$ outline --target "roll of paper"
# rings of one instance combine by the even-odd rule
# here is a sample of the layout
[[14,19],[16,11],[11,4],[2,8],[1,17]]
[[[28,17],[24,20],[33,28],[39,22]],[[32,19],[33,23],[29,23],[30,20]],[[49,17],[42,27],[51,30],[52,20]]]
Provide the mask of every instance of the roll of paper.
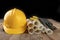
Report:
[[46,34],[50,35],[54,33],[53,32],[51,29],[47,29],[46,32]]
[[34,34],[34,30],[31,28],[32,29],[28,28],[28,33],[30,34]]
[[35,34],[40,34],[41,32],[41,30],[37,29],[35,30],[34,31]]

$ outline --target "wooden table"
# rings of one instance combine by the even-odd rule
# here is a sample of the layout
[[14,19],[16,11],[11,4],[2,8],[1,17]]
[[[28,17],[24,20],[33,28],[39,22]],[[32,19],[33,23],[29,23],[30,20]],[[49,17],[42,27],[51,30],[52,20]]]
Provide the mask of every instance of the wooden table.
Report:
[[11,35],[7,34],[3,31],[3,26],[2,25],[3,19],[0,19],[0,40],[60,40],[60,23],[54,20],[50,19],[47,19],[52,22],[54,26],[56,26],[58,29],[54,31],[54,33],[52,35],[40,34],[39,35],[35,34],[31,35],[27,33],[15,35]]

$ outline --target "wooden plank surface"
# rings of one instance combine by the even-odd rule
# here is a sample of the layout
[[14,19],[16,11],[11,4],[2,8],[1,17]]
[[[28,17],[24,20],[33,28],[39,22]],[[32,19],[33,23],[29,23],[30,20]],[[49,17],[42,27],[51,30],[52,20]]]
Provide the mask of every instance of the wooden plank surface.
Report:
[[27,33],[15,35],[11,35],[7,34],[3,31],[3,26],[2,25],[3,21],[4,20],[0,19],[0,40],[60,40],[60,22],[54,21],[56,20],[48,19],[48,20],[52,22],[54,26],[56,26],[58,29],[54,31],[54,33],[52,35],[40,34],[39,35],[35,34],[31,35]]

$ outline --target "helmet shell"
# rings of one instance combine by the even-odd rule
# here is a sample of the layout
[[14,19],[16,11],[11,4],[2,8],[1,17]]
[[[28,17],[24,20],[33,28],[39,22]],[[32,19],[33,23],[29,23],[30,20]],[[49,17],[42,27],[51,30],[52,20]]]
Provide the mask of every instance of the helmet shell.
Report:
[[23,11],[22,11],[18,9],[14,8],[15,9],[12,9],[6,12],[5,16],[4,17],[3,27],[6,33],[11,34],[17,34],[24,33],[26,29],[26,17]]

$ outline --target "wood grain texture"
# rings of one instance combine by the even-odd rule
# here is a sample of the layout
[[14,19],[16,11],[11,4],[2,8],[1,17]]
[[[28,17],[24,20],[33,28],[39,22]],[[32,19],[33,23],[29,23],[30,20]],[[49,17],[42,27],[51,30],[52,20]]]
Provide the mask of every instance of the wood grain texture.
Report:
[[54,21],[56,20],[48,19],[52,24],[53,22],[53,25],[57,27],[57,31],[56,29],[52,35],[50,35],[42,34],[42,33],[38,35],[36,34],[31,35],[27,33],[15,35],[6,34],[3,30],[3,25],[2,27],[3,19],[0,19],[0,40],[60,40],[60,22]]

